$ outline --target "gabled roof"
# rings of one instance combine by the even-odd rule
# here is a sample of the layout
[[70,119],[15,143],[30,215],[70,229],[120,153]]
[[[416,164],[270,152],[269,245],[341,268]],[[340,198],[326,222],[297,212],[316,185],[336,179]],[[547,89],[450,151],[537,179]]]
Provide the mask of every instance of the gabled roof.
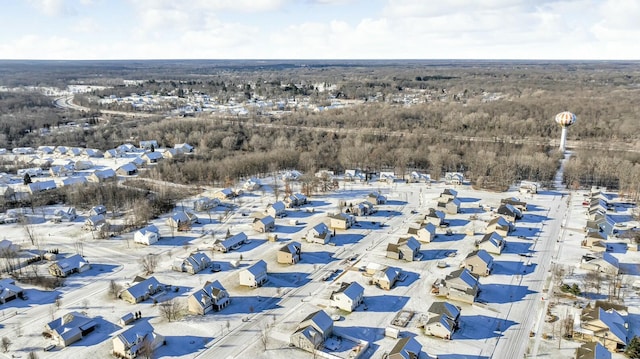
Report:
[[86,330],[96,326],[97,324],[93,319],[74,311],[75,312],[70,312],[48,323],[47,327],[58,334],[65,342]]
[[628,343],[628,332],[625,326],[625,319],[614,309],[606,310],[600,307],[595,308],[585,308],[581,315],[581,322],[591,322],[595,320],[600,320],[609,330],[612,335],[607,336],[609,339],[614,340],[625,345]]
[[340,289],[332,293],[331,297],[333,298],[335,294],[343,293],[345,295],[350,299],[355,300],[359,297],[363,295],[364,289],[361,285],[354,281],[350,283],[342,283]]
[[418,359],[422,350],[422,346],[415,338],[411,337],[406,337],[399,340],[389,353],[389,356],[396,354],[398,354],[405,359]]
[[333,326],[333,321],[327,313],[323,310],[319,310],[310,314],[302,320],[298,326],[298,329],[302,329],[310,325],[312,325],[323,333],[323,334],[329,332]]
[[117,335],[117,337],[120,341],[124,343],[126,348],[130,347],[137,343],[139,339],[145,340],[143,339],[153,334],[154,329],[150,323],[142,321],[136,324],[132,327],[124,331]]
[[85,265],[89,263],[88,261],[84,259],[81,255],[77,254],[71,256],[64,259],[62,259],[56,262],[57,266],[62,269],[66,271],[75,268],[80,268]]
[[581,345],[577,350],[575,359],[612,359],[611,351],[610,353],[603,345],[598,342],[589,342]]
[[154,289],[160,286],[160,284],[156,278],[153,276],[138,282],[126,289],[134,298],[144,297],[146,293],[148,293],[150,288]]
[[445,329],[451,333],[453,333],[455,329],[455,322],[448,316],[444,314],[440,314],[430,318],[426,323],[427,325],[435,323],[440,323]]
[[429,213],[425,216],[428,217],[438,218],[442,220],[446,219],[445,218],[445,216],[444,212],[437,210],[433,208],[429,208]]
[[260,275],[267,272],[267,263],[263,260],[259,260],[259,261],[255,263],[249,267],[244,270],[247,271],[253,275],[256,276]]
[[484,235],[482,239],[478,242],[478,244],[486,242],[488,242],[497,247],[501,247],[504,241],[503,237],[499,235],[499,234],[495,232],[491,232]]
[[279,251],[288,253],[295,254],[299,253],[301,249],[301,246],[299,242],[291,242],[282,247],[281,247]]
[[137,168],[135,164],[131,162],[129,162],[119,167],[118,169],[127,172],[133,172],[137,171]]
[[510,223],[503,217],[502,216],[498,216],[489,221],[488,226],[496,225],[499,228],[508,228],[510,227]]
[[114,170],[110,168],[106,169],[93,171],[93,175],[100,179],[106,179],[111,178],[116,176],[116,174]]
[[405,245],[412,250],[415,251],[419,250],[421,246],[420,242],[412,236],[408,236],[410,237],[403,238],[399,238],[397,245],[400,246]]
[[492,263],[493,262],[493,258],[486,250],[480,249],[481,250],[476,250],[468,254],[465,259],[474,258],[472,257],[477,257],[481,260],[488,265]]
[[478,284],[478,277],[473,274],[465,268],[463,268],[452,272],[445,277],[445,281],[449,282],[450,281],[457,281],[463,283],[470,288],[475,288]]
[[460,308],[447,302],[438,301],[440,302],[435,302],[428,308],[428,313],[438,315],[447,315],[450,319],[455,320],[460,316]]
[[277,212],[285,211],[286,209],[284,202],[280,201],[274,203],[269,205],[269,207],[273,208]]

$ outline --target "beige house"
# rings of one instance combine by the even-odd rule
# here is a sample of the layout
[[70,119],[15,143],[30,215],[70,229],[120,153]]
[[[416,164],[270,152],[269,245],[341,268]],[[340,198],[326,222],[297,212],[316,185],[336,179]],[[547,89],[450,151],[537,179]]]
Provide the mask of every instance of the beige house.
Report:
[[419,359],[421,355],[422,351],[422,345],[414,338],[409,336],[404,338],[398,340],[398,341],[389,353],[387,359]]
[[332,229],[338,229],[345,230],[350,228],[355,222],[355,217],[349,214],[343,213],[338,213],[333,215],[329,215],[330,222],[329,227]]
[[501,216],[497,216],[490,221],[487,226],[485,233],[489,233],[494,232],[498,233],[500,236],[505,237],[512,231],[512,227],[511,223]]
[[484,234],[483,238],[476,243],[478,249],[484,250],[490,253],[500,255],[506,244],[506,241],[499,234],[495,232]]
[[326,312],[321,310],[312,313],[302,320],[295,331],[290,338],[290,342],[293,346],[312,353],[317,349],[321,348],[324,343],[333,333],[333,321]]
[[618,275],[619,271],[619,263],[617,259],[612,255],[606,252],[602,252],[594,255],[590,254],[582,256],[580,267],[587,270],[611,275]]
[[459,326],[460,311],[460,307],[454,305],[447,302],[442,302],[438,301],[433,303],[428,310],[428,319],[424,324],[424,331],[426,335],[438,337],[444,339],[450,340]]
[[58,344],[64,347],[76,342],[91,333],[97,327],[97,322],[91,318],[77,312],[70,312],[44,325],[46,330]]
[[589,306],[583,309],[580,318],[580,328],[575,330],[575,336],[578,340],[589,341],[597,341],[610,351],[616,352],[625,348],[629,340],[629,334],[628,323],[622,315],[617,310],[612,308],[609,309],[599,306],[597,301],[596,306],[592,308]]
[[190,313],[198,315],[203,315],[211,311],[219,311],[225,308],[230,302],[230,298],[228,293],[219,281],[215,281],[211,282],[206,282],[204,286],[193,293],[187,298],[188,309]]
[[463,268],[453,272],[446,276],[444,280],[438,280],[433,284],[432,293],[433,293],[439,296],[444,296],[452,300],[456,300],[467,303],[473,304],[479,291],[478,276],[472,273],[465,268]]
[[115,335],[112,340],[113,348],[113,353],[116,357],[132,359],[137,357],[140,355],[150,355],[152,351],[165,344],[165,340],[164,337],[154,332],[154,328],[147,322],[143,321]]
[[269,216],[265,216],[265,217],[258,219],[256,218],[253,224],[253,229],[258,232],[263,233],[271,232],[275,230],[275,221],[273,217]]
[[412,227],[408,228],[407,234],[414,237],[419,241],[423,243],[430,243],[435,238],[436,234],[436,226],[432,223],[426,223],[425,225],[418,228]]
[[399,269],[391,267],[387,267],[376,271],[372,277],[372,284],[376,285],[380,288],[386,290],[391,290],[399,278],[401,273]]
[[603,345],[598,342],[588,342],[583,344],[578,348],[576,350],[575,359],[611,359],[612,355]]
[[336,291],[332,292],[330,299],[332,307],[335,307],[345,311],[350,312],[354,311],[358,306],[364,302],[364,289],[361,285],[356,282],[346,283],[341,283],[340,288]]
[[240,271],[239,274],[239,284],[244,286],[253,287],[258,287],[264,284],[268,280],[267,273],[267,264],[262,259],[249,267]]
[[328,243],[332,236],[330,231],[328,227],[325,223],[319,223],[313,227],[306,233],[305,238],[308,242],[313,243],[324,244]]
[[277,253],[277,262],[283,264],[295,264],[299,262],[301,258],[301,244],[294,241],[282,247]]
[[486,251],[482,249],[470,252],[461,264],[461,267],[464,267],[472,273],[481,276],[488,276],[491,272],[493,265],[493,257]]
[[421,245],[414,237],[410,236],[405,238],[399,238],[397,243],[389,243],[387,247],[386,257],[401,260],[410,261],[408,262],[420,260],[422,257],[420,253],[420,249]]

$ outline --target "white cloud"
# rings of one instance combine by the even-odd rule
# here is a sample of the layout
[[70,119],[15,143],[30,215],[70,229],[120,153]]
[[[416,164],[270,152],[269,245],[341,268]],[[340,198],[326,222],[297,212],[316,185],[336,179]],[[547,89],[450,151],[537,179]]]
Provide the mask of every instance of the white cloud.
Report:
[[51,17],[63,15],[75,15],[77,11],[64,0],[28,0],[29,4],[37,10],[46,15]]

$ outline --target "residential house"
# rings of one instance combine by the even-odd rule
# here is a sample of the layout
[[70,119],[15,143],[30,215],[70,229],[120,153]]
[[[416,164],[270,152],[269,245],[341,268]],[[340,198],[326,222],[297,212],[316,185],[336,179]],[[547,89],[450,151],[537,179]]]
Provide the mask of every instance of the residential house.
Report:
[[180,211],[178,212],[174,212],[173,215],[167,218],[167,225],[172,228],[179,230],[177,231],[182,231],[190,229],[193,224],[198,222],[198,217],[194,213],[187,211]]
[[446,213],[451,214],[456,214],[460,212],[461,207],[461,203],[459,199],[455,198],[451,199],[446,202],[438,202],[437,207],[444,210]]
[[527,203],[523,201],[516,197],[510,197],[502,199],[501,200],[501,204],[509,204],[521,212],[526,211],[527,209]]
[[68,155],[75,157],[81,156],[84,152],[84,149],[79,147],[70,147],[68,151]]
[[438,202],[442,202],[446,203],[450,201],[451,200],[456,199],[458,195],[458,191],[449,188],[445,188],[439,197]]
[[452,320],[446,315],[442,314],[429,317],[426,323],[424,323],[424,333],[427,335],[449,340],[451,339],[456,329],[456,323]]
[[77,217],[77,213],[75,207],[66,207],[64,208],[55,210],[54,213],[54,221],[57,222],[69,222],[74,221]]
[[130,153],[139,152],[138,148],[134,145],[130,143],[126,143],[118,146],[117,146],[116,150],[121,153]]
[[23,289],[15,284],[15,280],[11,278],[0,279],[0,304],[4,304],[9,301],[13,300],[17,298],[24,298],[24,293]]
[[193,209],[196,211],[207,211],[216,207],[220,205],[220,201],[216,198],[212,198],[206,197],[203,196],[195,200],[193,204]]
[[137,156],[130,160],[137,168],[141,168],[145,166],[147,164],[146,160],[139,156]]
[[50,167],[49,172],[49,174],[53,177],[65,177],[73,175],[74,171],[74,169],[72,165],[68,165],[66,166],[54,166]]
[[332,236],[330,231],[328,227],[325,223],[318,223],[306,233],[305,237],[306,241],[313,243],[325,244],[328,243]]
[[182,153],[177,150],[172,148],[168,148],[170,149],[166,149],[159,151],[162,155],[164,159],[174,159],[180,155]]
[[343,282],[340,287],[337,291],[333,291],[330,297],[331,305],[332,306],[348,312],[354,311],[359,305],[363,303],[364,299],[364,289],[361,285],[356,282],[346,283],[348,282]]
[[440,301],[435,301],[430,307],[427,312],[429,317],[433,317],[443,315],[445,316],[455,323],[455,326],[457,329],[459,321],[461,312],[461,308],[452,304],[448,302]]
[[48,269],[50,274],[57,277],[66,277],[72,274],[85,272],[85,271],[90,269],[91,267],[90,263],[79,254],[75,254],[64,259],[58,261],[50,265]]
[[166,343],[164,337],[154,332],[153,326],[146,321],[142,321],[114,336],[112,340],[113,348],[113,354],[117,357],[131,359],[135,358],[140,354],[144,354],[147,348],[154,350]]
[[476,250],[468,254],[460,266],[463,267],[470,271],[470,272],[479,276],[486,276],[490,275],[493,265],[493,258],[485,249],[479,249],[481,250]]
[[102,151],[98,149],[94,149],[88,148],[86,149],[84,149],[84,153],[87,157],[92,158],[97,158],[104,157],[104,155]]
[[539,186],[537,183],[533,182],[526,181],[522,181],[519,188],[519,192],[523,194],[536,194],[538,191]]
[[408,228],[407,234],[413,236],[419,241],[423,243],[430,243],[435,238],[436,234],[436,226],[432,223],[426,223],[425,225],[417,228],[413,227]]
[[521,219],[522,218],[522,214],[520,211],[510,204],[502,204],[497,208],[496,213],[502,216],[508,221],[512,223],[515,223],[517,219]]
[[589,306],[585,307],[580,316],[580,328],[575,330],[575,336],[578,340],[591,341],[596,341],[600,343],[610,351],[616,352],[625,348],[629,340],[629,334],[628,323],[620,313],[614,309],[606,309],[596,305],[593,309]]
[[158,144],[156,140],[141,140],[139,143],[139,148],[145,150],[154,150],[159,148]]
[[422,346],[414,337],[408,336],[399,340],[391,350],[386,358],[391,359],[419,359],[421,355],[422,351]]
[[101,215],[96,215],[88,217],[85,221],[83,228],[90,231],[100,230],[105,226],[107,225],[106,219],[104,215],[100,214]]
[[605,252],[600,253],[595,255],[589,254],[583,256],[581,262],[580,267],[587,270],[605,274],[614,275],[614,276],[619,274],[619,264],[618,260],[614,256],[609,253]]
[[68,148],[65,146],[58,146],[54,149],[54,153],[60,155],[66,155],[68,151]]
[[270,217],[269,215],[259,219],[257,218],[255,219],[253,225],[253,229],[258,232],[263,233],[271,232],[275,230],[275,220],[271,215]]
[[119,151],[116,149],[109,149],[105,151],[104,150],[103,157],[108,159],[111,158],[118,158],[123,156],[123,154]]
[[222,240],[217,240],[213,245],[213,249],[225,253],[237,249],[242,245],[250,242],[247,236],[243,231],[237,234],[229,237]]
[[607,237],[613,234],[613,230],[616,224],[612,217],[607,215],[597,213],[593,220],[587,220],[586,227],[586,232],[598,232],[602,233],[602,235]]
[[287,244],[281,248],[277,253],[277,262],[283,264],[295,264],[299,262],[301,258],[301,243],[293,241]]
[[236,196],[236,193],[230,188],[226,188],[219,190],[214,193],[214,198],[215,198],[221,201],[223,200],[227,200],[232,199]]
[[498,233],[500,236],[505,237],[512,231],[512,224],[503,217],[502,216],[498,216],[489,221],[485,233],[489,233],[494,232]]
[[0,185],[0,198],[4,199],[4,201],[14,201],[15,199],[15,190],[11,187],[6,185],[2,185],[1,187]]
[[174,144],[174,149],[175,149],[182,153],[190,153],[194,152],[194,147],[191,145],[187,143],[182,143],[178,144]]
[[190,313],[198,315],[203,315],[211,311],[219,311],[225,308],[230,302],[229,294],[218,280],[211,282],[206,282],[204,286],[193,293],[187,298],[188,309]]
[[445,175],[445,182],[446,184],[455,185],[460,185],[464,183],[464,176],[462,173],[458,172],[446,172]]
[[365,199],[367,201],[372,203],[373,204],[377,205],[386,204],[387,200],[387,198],[383,195],[377,192],[370,192]]
[[191,274],[195,274],[206,269],[211,265],[212,261],[205,253],[201,252],[195,252],[190,254],[187,258],[180,259],[176,259],[172,267],[173,270],[181,272],[186,272]]
[[308,203],[308,198],[302,194],[300,193],[295,193],[291,195],[286,197],[284,201],[287,208],[291,208],[298,207],[302,206]]
[[410,173],[410,178],[411,182],[417,182],[430,184],[431,182],[431,178],[429,174],[421,173],[414,171]]
[[261,181],[259,179],[255,178],[252,177],[244,182],[243,186],[243,190],[244,189],[248,191],[253,191],[259,189],[262,185]]
[[37,148],[37,152],[39,152],[43,155],[49,155],[53,154],[54,150],[54,148],[50,146],[38,146]]
[[280,218],[286,216],[286,206],[284,202],[280,201],[274,203],[267,206],[266,213],[270,216],[274,218]]
[[324,343],[333,333],[333,321],[326,312],[320,310],[310,314],[301,321],[296,330],[290,337],[290,343],[295,347],[311,352],[322,347]]
[[88,182],[101,183],[109,181],[114,181],[117,177],[116,178],[116,173],[113,169],[109,168],[108,169],[98,170],[95,171],[87,177]]
[[267,264],[262,259],[249,267],[245,269],[242,269],[239,273],[239,284],[245,286],[253,287],[257,287],[262,285],[266,282],[268,278],[267,273]]
[[603,345],[598,342],[588,342],[583,344],[578,348],[576,350],[575,359],[612,359],[612,354]]
[[66,186],[77,186],[85,184],[88,182],[86,177],[84,176],[75,176],[73,177],[61,178],[57,178],[54,180],[58,189]]
[[433,208],[429,208],[429,213],[425,215],[425,222],[427,223],[431,223],[437,227],[442,225],[443,223],[444,225],[445,215],[443,211],[437,210]]
[[495,232],[485,234],[476,244],[477,249],[482,249],[490,253],[500,255],[502,252],[506,244],[506,242],[502,236]]
[[391,290],[400,277],[401,272],[399,269],[392,267],[386,267],[375,272],[372,277],[372,284],[376,285],[380,288],[386,290]]
[[139,230],[134,233],[134,242],[147,245],[151,245],[157,242],[160,238],[159,230],[155,225],[150,225]]
[[57,187],[55,181],[53,180],[43,180],[45,181],[40,181],[34,182],[27,184],[27,192],[33,195],[42,192],[55,189]]
[[73,163],[73,168],[78,171],[81,170],[87,170],[93,168],[94,166],[93,162],[86,160],[78,160]]
[[158,162],[163,159],[163,157],[162,153],[158,152],[146,152],[140,157],[146,162],[147,166],[149,164],[159,163]]
[[420,248],[421,247],[420,242],[412,236],[407,237],[398,239],[397,243],[389,243],[387,247],[386,257],[396,259],[404,260],[409,262],[419,260],[421,259]]
[[120,298],[129,303],[134,304],[142,302],[163,291],[165,287],[164,285],[160,284],[156,278],[152,276],[148,278],[137,277],[133,280],[134,284],[123,290],[119,295]]
[[133,163],[129,162],[117,168],[116,171],[117,174],[123,176],[131,176],[137,174],[138,170],[136,165]]
[[59,345],[65,347],[78,341],[93,331],[97,326],[97,322],[92,318],[78,312],[72,311],[52,321],[45,325],[45,329]]
[[433,292],[437,295],[446,297],[452,300],[456,300],[472,304],[477,296],[479,289],[478,276],[465,268],[463,268],[453,272],[446,276],[444,280],[439,280],[434,283]]
[[106,215],[107,211],[106,207],[103,205],[99,205],[92,207],[89,212],[90,217],[91,216],[102,215]]
[[340,229],[345,230],[350,228],[355,222],[355,217],[349,214],[343,213],[336,213],[338,214],[329,215],[328,217],[330,221],[329,227],[332,229]]

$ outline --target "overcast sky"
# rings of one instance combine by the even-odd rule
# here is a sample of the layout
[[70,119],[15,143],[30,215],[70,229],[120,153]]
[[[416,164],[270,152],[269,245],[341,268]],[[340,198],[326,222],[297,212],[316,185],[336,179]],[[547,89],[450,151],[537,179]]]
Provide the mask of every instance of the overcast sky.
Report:
[[0,14],[0,59],[623,59],[640,60],[640,0],[254,0],[2,0]]

